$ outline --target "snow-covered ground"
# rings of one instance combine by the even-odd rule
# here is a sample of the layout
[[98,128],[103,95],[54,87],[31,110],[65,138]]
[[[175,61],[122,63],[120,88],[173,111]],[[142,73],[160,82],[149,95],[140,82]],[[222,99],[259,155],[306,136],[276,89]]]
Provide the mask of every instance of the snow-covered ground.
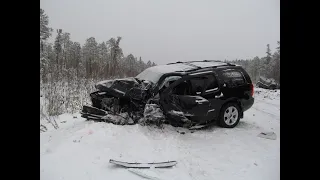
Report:
[[[273,91],[256,88],[255,93],[255,104],[251,109],[245,112],[244,117],[234,129],[226,129],[215,126],[209,129],[192,132],[179,128],[175,128],[168,125],[163,129],[146,126],[134,125],[119,126],[105,123],[97,123],[85,121],[80,115],[76,118],[69,114],[61,115],[57,121],[60,128],[56,130],[52,128],[45,132],[40,134],[40,180],[47,180],[110,180],[144,179],[124,168],[116,167],[109,163],[109,159],[138,162],[147,162],[177,160],[178,164],[174,168],[158,169],[137,169],[141,172],[163,180],[233,180],[237,179],[254,180],[271,180],[280,179],[280,91]],[[265,139],[257,136],[260,132],[273,131],[277,136],[276,140]],[[181,134],[176,131],[184,131],[186,134]]]

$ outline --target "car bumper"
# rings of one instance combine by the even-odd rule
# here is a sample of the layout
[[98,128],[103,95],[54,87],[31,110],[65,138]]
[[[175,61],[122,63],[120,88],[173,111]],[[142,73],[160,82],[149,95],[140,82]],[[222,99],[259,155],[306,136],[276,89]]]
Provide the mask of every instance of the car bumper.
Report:
[[252,107],[254,103],[254,98],[252,97],[248,98],[250,99],[244,100],[241,101],[242,107],[243,112],[246,111]]

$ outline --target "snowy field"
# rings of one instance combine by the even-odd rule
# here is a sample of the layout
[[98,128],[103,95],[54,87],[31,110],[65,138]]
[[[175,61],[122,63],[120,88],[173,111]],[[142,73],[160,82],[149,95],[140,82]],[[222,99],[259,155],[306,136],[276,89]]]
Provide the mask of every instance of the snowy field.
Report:
[[[111,124],[85,121],[78,113],[76,118],[69,114],[60,115],[57,121],[60,128],[56,130],[47,125],[48,131],[40,134],[40,180],[139,180],[144,179],[124,168],[114,166],[109,163],[109,159],[137,162],[147,162],[176,160],[178,164],[172,168],[156,169],[137,169],[141,172],[162,180],[259,180],[273,180],[280,179],[280,91],[277,92],[256,88],[255,93],[255,104],[250,110],[246,111],[238,126],[232,129],[226,129],[215,126],[205,130],[191,131],[166,125],[164,129],[159,129],[154,127],[135,125],[119,126]],[[258,137],[258,133],[272,131],[276,133],[278,139],[272,140]],[[182,131],[186,134],[181,134],[176,131]]]

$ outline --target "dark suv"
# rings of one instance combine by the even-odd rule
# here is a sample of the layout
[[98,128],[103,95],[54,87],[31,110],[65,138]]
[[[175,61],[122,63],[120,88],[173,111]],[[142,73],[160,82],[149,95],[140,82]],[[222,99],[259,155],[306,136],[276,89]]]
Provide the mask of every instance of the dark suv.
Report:
[[90,94],[92,102],[92,106],[84,106],[82,112],[83,117],[90,119],[99,120],[113,121],[109,114],[116,114],[127,113],[126,117],[132,119],[131,123],[137,123],[141,119],[154,120],[167,122],[175,126],[185,126],[204,125],[216,120],[221,127],[231,128],[235,127],[243,116],[244,111],[248,110],[254,104],[253,91],[253,84],[247,72],[240,66],[219,61],[204,60],[204,61],[179,62],[151,67],[145,70],[136,77],[104,81],[100,82],[96,85],[97,91]]

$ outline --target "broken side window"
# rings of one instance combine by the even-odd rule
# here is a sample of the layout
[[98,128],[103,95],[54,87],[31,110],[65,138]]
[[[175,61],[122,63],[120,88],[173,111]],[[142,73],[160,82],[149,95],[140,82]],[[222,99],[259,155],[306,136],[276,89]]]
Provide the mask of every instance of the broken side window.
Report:
[[168,76],[170,77],[166,77],[160,85],[159,87],[159,91],[157,95],[156,94],[155,98],[160,97],[160,94],[173,83],[177,80],[181,78],[181,76]]
[[200,96],[205,89],[205,86],[207,78],[205,77],[194,77],[196,78],[189,79],[182,82],[175,87],[173,89],[172,93],[178,95],[189,95],[193,96],[198,95]]
[[181,78],[181,76],[169,76],[165,78],[159,87],[159,89],[166,88],[171,84],[177,80]]
[[205,84],[207,84],[205,92],[206,93],[214,92],[214,91],[218,90],[218,83],[216,79],[213,75],[207,75],[206,77],[207,79],[207,83]]
[[200,96],[203,92],[205,89],[205,83],[207,79],[206,77],[198,77],[190,79],[192,90],[192,95],[198,95]]
[[216,77],[212,75],[208,75],[204,77],[206,77],[206,87],[204,93],[201,95],[205,98],[213,98],[215,97],[215,93],[217,92],[219,88],[218,86],[218,82],[216,78],[214,78]]
[[191,95],[191,87],[190,80],[185,80],[187,81],[184,81],[179,84],[175,87],[173,88],[172,93],[176,95]]

